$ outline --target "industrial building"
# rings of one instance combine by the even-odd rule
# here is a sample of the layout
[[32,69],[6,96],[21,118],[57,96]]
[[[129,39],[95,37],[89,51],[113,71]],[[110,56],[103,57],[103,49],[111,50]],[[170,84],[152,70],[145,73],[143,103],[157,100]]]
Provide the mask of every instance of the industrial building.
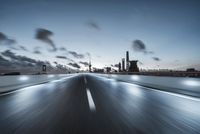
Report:
[[129,60],[129,51],[126,51],[126,69],[125,66],[125,58],[122,58],[122,63],[123,64],[119,63],[119,67],[118,71],[121,72],[139,72],[139,69],[137,65],[138,60]]

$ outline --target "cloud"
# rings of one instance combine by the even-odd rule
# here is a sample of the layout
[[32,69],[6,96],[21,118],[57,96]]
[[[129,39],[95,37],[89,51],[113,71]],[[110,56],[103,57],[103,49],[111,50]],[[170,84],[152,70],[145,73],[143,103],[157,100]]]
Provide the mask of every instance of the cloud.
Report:
[[16,51],[20,50],[20,48],[12,45],[13,46],[8,47],[13,50],[18,50]]
[[76,63],[68,63],[68,65],[73,66],[71,67],[78,68],[79,70],[80,67],[81,66]]
[[113,64],[115,65],[111,65],[111,67],[115,67],[118,68],[119,66],[119,64]]
[[86,52],[86,56],[89,58],[91,58],[91,54],[88,52]]
[[54,33],[46,29],[40,28],[39,27],[36,31],[36,33],[35,38],[42,41],[46,43],[52,47],[52,51],[56,51],[57,50],[56,46],[52,40],[51,41],[50,36],[54,35],[52,34]]
[[28,52],[29,51],[26,47],[19,45],[17,45],[13,46],[13,45],[9,47],[10,49],[19,51],[20,50]]
[[56,58],[61,59],[65,59],[69,61],[74,62],[73,60],[65,56],[56,56]]
[[56,58],[65,59],[69,59],[67,57],[63,56],[56,56]]
[[144,65],[144,63],[140,61],[137,62],[141,65]]
[[144,43],[140,40],[135,40],[133,43],[133,49],[136,51],[140,51],[138,52],[142,51],[142,52],[146,50],[146,47]]
[[89,28],[94,29],[100,31],[98,30],[102,30],[101,29],[98,23],[94,21],[89,21],[87,24]]
[[80,61],[79,63],[84,65],[85,66],[89,66],[89,63],[88,62],[84,62]]
[[35,47],[33,53],[36,54],[42,54],[42,52],[40,50],[42,49],[39,47]]
[[148,54],[154,54],[154,52],[152,51],[146,51],[143,53]]
[[7,46],[8,45],[16,44],[17,43],[16,40],[12,39],[10,39],[8,38],[6,42]]
[[0,55],[0,64],[1,68],[2,66],[6,67],[10,66],[9,60],[6,59]]
[[4,34],[5,33],[0,32],[0,43],[8,45],[11,45],[16,43],[16,40],[12,39],[11,39]]
[[157,61],[161,61],[161,59],[157,57],[152,57],[153,60]]
[[66,70],[67,72],[67,67],[65,65],[57,64],[56,63],[56,68],[62,70]]
[[19,46],[20,49],[24,51],[28,51],[26,47],[22,46]]
[[78,54],[77,52],[73,51],[68,51],[68,53],[72,55],[72,56],[76,58],[81,59],[85,58],[86,57],[82,54]]
[[36,54],[42,54],[41,51],[37,50],[34,50],[33,53]]
[[134,51],[139,52],[143,52],[145,54],[154,54],[154,52],[152,51],[148,51],[145,44],[143,44],[145,43],[140,40],[134,40],[132,46]]
[[29,58],[25,56],[17,55],[9,50],[7,50],[1,53],[4,57],[10,58],[9,59],[11,60],[7,60],[9,61],[5,64],[2,64],[2,62],[0,66],[4,66],[16,68],[35,67],[33,68],[40,67],[45,64],[51,66],[49,62],[45,62]]
[[[64,47],[60,47],[59,50],[62,51],[66,52],[67,56],[69,54],[75,58],[80,59],[82,59],[86,57],[90,57],[90,53],[86,52],[88,53],[83,54],[73,51],[68,50]],[[63,58],[63,56],[60,57]],[[59,58],[59,57],[58,56],[58,58]],[[70,60],[71,60],[71,59],[70,58]]]
[[60,47],[59,50],[62,51],[66,51],[68,50],[64,47]]
[[1,32],[0,33],[0,41],[4,41],[7,40],[7,36]]

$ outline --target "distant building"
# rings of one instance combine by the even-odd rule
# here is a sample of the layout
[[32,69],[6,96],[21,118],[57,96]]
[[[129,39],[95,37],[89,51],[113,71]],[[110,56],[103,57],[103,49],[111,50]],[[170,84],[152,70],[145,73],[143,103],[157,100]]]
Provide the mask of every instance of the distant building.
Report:
[[93,68],[93,72],[98,73],[103,73],[104,71],[104,69]]
[[46,72],[47,68],[46,65],[43,65],[42,68],[42,72]]
[[123,57],[122,62],[122,71],[125,71],[125,59]]
[[119,61],[118,70],[120,73],[121,71],[121,63]]
[[109,73],[111,72],[111,67],[106,67],[106,72]]
[[126,71],[129,71],[129,51],[126,51]]
[[91,70],[92,64],[91,66],[91,61],[89,61],[89,72],[93,72]]
[[188,68],[187,67],[186,72],[195,72],[196,71],[195,68]]
[[130,66],[128,71],[131,72],[139,72],[139,67],[138,69],[137,62],[139,61],[135,60],[131,60],[133,61],[128,61],[130,62]]

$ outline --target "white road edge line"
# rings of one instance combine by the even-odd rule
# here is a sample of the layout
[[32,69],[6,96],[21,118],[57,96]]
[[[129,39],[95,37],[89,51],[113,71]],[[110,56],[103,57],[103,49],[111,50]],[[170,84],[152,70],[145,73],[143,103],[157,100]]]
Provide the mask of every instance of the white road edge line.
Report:
[[96,107],[92,98],[92,96],[90,90],[87,88],[86,87],[87,96],[90,109],[92,112],[96,111]]

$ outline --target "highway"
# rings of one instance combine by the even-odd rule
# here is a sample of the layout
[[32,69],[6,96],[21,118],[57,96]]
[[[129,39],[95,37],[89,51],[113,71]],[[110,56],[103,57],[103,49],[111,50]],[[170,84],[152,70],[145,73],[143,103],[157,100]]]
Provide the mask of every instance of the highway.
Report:
[[172,93],[157,90],[137,85],[106,78],[87,74],[76,74],[72,76],[42,84],[19,89],[19,90],[5,94],[0,94],[0,133],[3,134],[200,134],[200,99]]

